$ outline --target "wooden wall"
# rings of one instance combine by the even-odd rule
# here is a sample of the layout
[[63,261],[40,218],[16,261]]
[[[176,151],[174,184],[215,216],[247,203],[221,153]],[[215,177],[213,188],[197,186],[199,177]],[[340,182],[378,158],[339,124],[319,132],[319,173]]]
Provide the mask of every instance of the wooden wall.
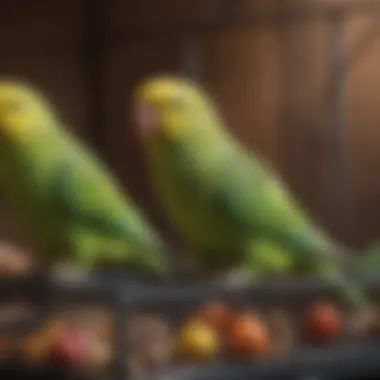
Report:
[[[265,157],[279,170],[312,213],[324,226],[332,231],[330,194],[334,161],[333,136],[327,115],[328,67],[328,24],[322,20],[291,24],[264,24],[256,28],[222,28],[202,38],[200,46],[203,60],[202,80],[214,95],[237,136]],[[83,54],[85,1],[54,2],[46,0],[37,0],[31,3],[19,0],[4,0],[0,17],[0,73],[24,77],[42,88],[59,106],[65,119],[74,125],[79,134],[85,138],[89,135],[90,127],[87,123],[85,65]],[[109,143],[107,155],[109,162],[135,197],[151,214],[154,221],[169,230],[147,185],[140,152],[132,134],[128,113],[130,94],[134,85],[144,76],[156,72],[181,70],[180,36],[153,36],[131,40],[127,44],[110,46],[107,59],[108,87],[104,95],[108,105],[108,122],[105,126]],[[349,147],[351,176],[351,210],[353,222],[349,244],[360,246],[373,237],[380,235],[380,218],[377,213],[380,202],[380,131],[380,108],[377,103],[380,96],[380,75],[377,75],[380,59],[380,34],[355,60],[348,73],[347,94]],[[134,1],[108,0],[111,5],[109,20],[110,36],[131,25],[148,26],[184,22],[215,1],[196,0],[188,1],[166,0],[158,1],[144,0]],[[352,46],[377,23],[376,14],[351,14],[346,24],[347,43]],[[246,1],[240,1],[241,11],[253,7],[278,7],[278,1]],[[1,229],[12,232],[7,219]],[[49,51],[40,48],[48,45]]]

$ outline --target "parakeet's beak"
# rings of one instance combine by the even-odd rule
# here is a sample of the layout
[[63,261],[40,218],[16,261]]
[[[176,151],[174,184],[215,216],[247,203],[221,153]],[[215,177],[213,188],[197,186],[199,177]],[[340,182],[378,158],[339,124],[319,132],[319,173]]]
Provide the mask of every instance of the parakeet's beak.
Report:
[[135,107],[134,122],[138,135],[144,139],[150,139],[156,137],[160,129],[160,125],[159,114],[157,110],[154,106],[147,103],[140,103]]

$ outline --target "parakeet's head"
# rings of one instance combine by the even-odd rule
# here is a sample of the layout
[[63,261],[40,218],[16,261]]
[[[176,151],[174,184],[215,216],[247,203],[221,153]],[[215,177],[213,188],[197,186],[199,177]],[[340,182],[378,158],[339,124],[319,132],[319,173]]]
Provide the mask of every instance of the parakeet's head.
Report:
[[53,116],[45,99],[33,88],[21,82],[14,80],[0,80],[0,140],[16,140],[21,138],[42,133],[53,127],[51,121]]
[[137,87],[135,94],[135,126],[139,137],[144,143],[153,144],[165,141],[175,141],[186,140],[199,134],[204,136],[213,128],[215,129],[220,127],[220,121],[216,120],[217,116],[217,112],[208,94],[193,82],[183,78],[171,76],[159,76],[146,80]]

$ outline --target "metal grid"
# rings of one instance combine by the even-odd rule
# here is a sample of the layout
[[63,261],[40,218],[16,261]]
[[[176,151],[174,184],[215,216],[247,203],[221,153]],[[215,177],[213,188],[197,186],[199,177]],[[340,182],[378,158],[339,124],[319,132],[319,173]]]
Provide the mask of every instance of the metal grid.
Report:
[[[131,378],[125,365],[128,352],[128,335],[126,329],[126,319],[134,310],[149,309],[171,311],[172,317],[181,309],[188,313],[205,300],[222,299],[233,305],[263,305],[285,305],[300,309],[311,300],[322,298],[334,298],[333,288],[322,280],[297,280],[265,281],[255,286],[233,291],[227,291],[216,286],[205,286],[200,284],[166,285],[155,285],[125,280],[116,283],[112,276],[106,276],[89,278],[80,282],[70,283],[56,280],[50,282],[49,291],[61,304],[67,301],[80,303],[86,301],[96,300],[110,307],[114,313],[116,333],[115,351],[116,355],[110,378],[123,380]],[[380,374],[379,343],[375,342],[349,344],[326,349],[310,348],[302,350],[299,355],[281,359],[275,359],[255,365],[243,365],[222,363],[198,367],[176,368],[152,375],[152,379],[172,380],[203,379],[243,379],[254,378],[259,380],[266,379],[303,379],[310,376],[317,379],[330,379],[360,377]],[[10,291],[22,294],[31,301],[36,300],[41,296],[41,290],[36,285],[35,278],[32,276],[23,280],[0,280],[0,295],[6,294]],[[380,295],[380,283],[378,279],[368,277],[359,279],[363,285],[369,287],[375,295]],[[42,321],[30,321],[31,326]],[[2,326],[6,329],[18,326]]]

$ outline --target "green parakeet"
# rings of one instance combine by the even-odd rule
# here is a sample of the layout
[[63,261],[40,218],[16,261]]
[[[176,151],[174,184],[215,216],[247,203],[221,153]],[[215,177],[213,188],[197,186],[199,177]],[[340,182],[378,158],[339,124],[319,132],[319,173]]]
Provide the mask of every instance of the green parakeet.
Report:
[[21,82],[10,80],[0,80],[0,184],[6,203],[40,250],[44,261],[49,263],[59,258],[69,258],[81,270],[90,270],[99,262],[113,263],[122,266],[135,267],[154,275],[163,276],[168,270],[168,264],[164,252],[164,245],[145,217],[122,190],[119,184],[100,161],[65,129],[57,114],[42,95],[34,88]]
[[208,270],[237,267],[250,279],[293,273],[299,271],[308,275],[323,276],[333,283],[351,305],[365,304],[365,298],[361,289],[341,271],[341,266],[348,264],[348,256],[319,229],[292,195],[276,173],[259,158],[245,149],[229,133],[225,124],[208,94],[197,85],[185,79],[167,76],[150,78],[139,85],[135,93],[135,118],[136,130],[144,149],[153,185],[171,222],[179,231],[196,257],[199,267]]

